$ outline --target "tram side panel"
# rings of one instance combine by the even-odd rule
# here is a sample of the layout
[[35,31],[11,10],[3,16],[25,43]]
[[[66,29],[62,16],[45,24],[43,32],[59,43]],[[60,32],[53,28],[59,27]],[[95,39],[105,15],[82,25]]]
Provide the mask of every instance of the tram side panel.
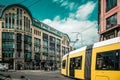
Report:
[[84,70],[85,56],[85,51],[86,50],[75,53],[69,55],[69,66],[68,64],[69,67],[68,72],[68,76],[73,78],[80,79],[84,79]]
[[67,76],[66,71],[67,61],[66,63],[67,59],[67,56],[66,56],[62,58],[61,70],[61,74],[65,76]]
[[100,47],[95,48],[93,49],[92,58],[91,74],[91,80],[120,80],[120,43],[115,43],[117,44],[112,44]]

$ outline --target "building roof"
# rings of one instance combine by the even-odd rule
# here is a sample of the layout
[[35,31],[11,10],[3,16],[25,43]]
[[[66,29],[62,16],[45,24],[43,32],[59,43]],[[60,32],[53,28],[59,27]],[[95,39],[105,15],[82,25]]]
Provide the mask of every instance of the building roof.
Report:
[[2,18],[2,16],[5,10],[6,10],[11,7],[17,6],[22,8],[26,10],[29,15],[32,21],[33,18],[31,13],[29,9],[26,7],[20,4],[11,4],[13,5],[4,6],[1,11],[0,18]]
[[11,7],[17,6],[22,8],[26,10],[30,17],[32,22],[32,25],[46,31],[55,35],[59,37],[63,37],[63,35],[67,35],[67,36],[70,42],[70,39],[68,35],[67,34],[57,30],[56,29],[49,26],[50,25],[45,24],[34,18],[33,17],[31,12],[28,8],[23,5],[19,4],[13,4],[6,6],[0,5],[0,18],[2,18],[4,11]]
[[0,5],[0,17],[1,19],[1,15],[3,11],[3,9],[6,7],[4,5]]

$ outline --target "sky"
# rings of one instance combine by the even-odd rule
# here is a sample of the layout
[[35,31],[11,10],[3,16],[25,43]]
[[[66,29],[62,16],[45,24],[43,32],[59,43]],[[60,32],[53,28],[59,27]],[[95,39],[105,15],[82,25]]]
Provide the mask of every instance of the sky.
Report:
[[0,5],[20,4],[21,4],[27,7],[31,12],[33,17],[50,26],[64,33],[68,34],[69,37],[71,41],[71,45],[76,48],[79,48],[88,45],[98,42],[98,27],[97,23],[98,19],[98,0],[0,0]]

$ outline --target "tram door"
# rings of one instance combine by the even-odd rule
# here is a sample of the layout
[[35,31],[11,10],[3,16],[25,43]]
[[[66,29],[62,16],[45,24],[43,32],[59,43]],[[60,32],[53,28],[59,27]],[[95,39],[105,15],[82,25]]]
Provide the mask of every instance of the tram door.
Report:
[[75,73],[75,58],[71,58],[70,61],[70,76],[73,77],[74,77]]

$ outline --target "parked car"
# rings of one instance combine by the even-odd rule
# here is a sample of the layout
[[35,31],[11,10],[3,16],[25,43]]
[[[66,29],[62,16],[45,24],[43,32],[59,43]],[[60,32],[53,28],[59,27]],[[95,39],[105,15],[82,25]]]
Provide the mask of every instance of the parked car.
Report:
[[4,64],[0,64],[0,71],[8,71],[8,68],[6,64],[2,65]]
[[0,65],[0,71],[5,71],[5,69],[3,65],[1,63]]

